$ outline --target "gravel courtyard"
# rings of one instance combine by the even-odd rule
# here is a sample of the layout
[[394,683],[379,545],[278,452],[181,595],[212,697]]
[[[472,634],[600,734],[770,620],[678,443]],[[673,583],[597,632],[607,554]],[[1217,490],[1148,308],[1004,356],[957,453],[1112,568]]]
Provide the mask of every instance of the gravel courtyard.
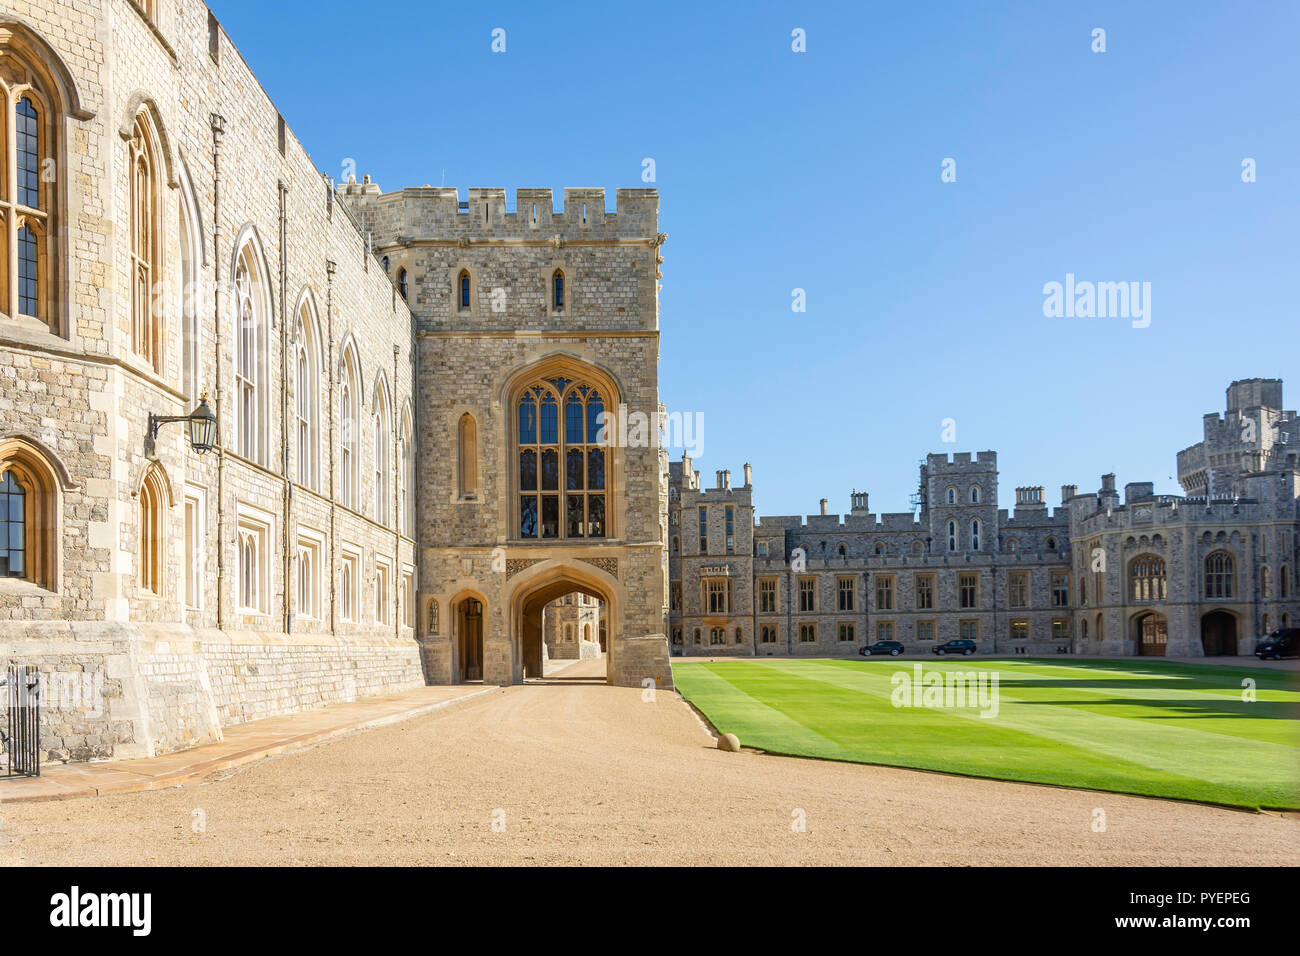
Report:
[[[1293,864],[1300,856],[1300,819],[1150,799],[962,778],[920,772],[744,753],[721,753],[693,712],[672,692],[645,703],[640,690],[604,686],[604,661],[578,662],[546,680],[510,688],[395,725],[252,765],[200,785],[162,791],[5,806],[0,812],[0,862],[13,865],[646,864],[944,864],[1152,865]],[[1104,832],[1093,832],[1097,809],[1105,812]]]

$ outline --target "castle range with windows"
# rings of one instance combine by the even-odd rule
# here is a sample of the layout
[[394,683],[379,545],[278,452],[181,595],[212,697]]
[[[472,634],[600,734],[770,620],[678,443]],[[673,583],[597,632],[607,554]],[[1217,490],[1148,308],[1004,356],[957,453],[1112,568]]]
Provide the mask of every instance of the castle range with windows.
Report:
[[1178,476],[1185,495],[1155,495],[1153,482],[1126,483],[1122,496],[1111,473],[1094,493],[1063,486],[1060,506],[1049,510],[1041,487],[1016,488],[1014,510],[1000,509],[996,453],[929,454],[922,467],[914,512],[872,514],[866,493],[853,491],[849,515],[831,515],[823,498],[819,516],[754,517],[751,467],[746,464],[743,485],[733,485],[730,471],[717,471],[714,487],[704,488],[688,456],[670,465],[670,639],[673,654],[688,656],[855,656],[865,644],[899,641],[910,654],[953,640],[974,640],[980,653],[1183,656],[1252,654],[1256,638],[1300,621],[1297,573],[1300,559],[1300,428],[1295,411],[1283,411],[1281,380],[1252,379],[1234,382],[1227,388],[1227,410],[1204,416],[1204,440],[1178,453]]
[[433,683],[513,684],[543,673],[548,656],[603,656],[611,684],[672,687],[667,641],[667,459],[658,447],[603,447],[594,427],[604,409],[658,412],[658,193],[621,188],[610,206],[602,189],[519,189],[510,209],[504,189],[417,188],[385,194],[366,178],[334,184],[308,154],[201,0],[0,3],[0,91],[7,129],[0,147],[0,664],[37,664],[43,674],[42,749],[49,760],[153,755],[217,739],[230,724]]
[[657,415],[661,245],[655,189],[619,189],[611,210],[601,189],[518,189],[512,209],[504,190],[417,187],[386,193],[366,178],[334,184],[309,156],[201,0],[0,3],[0,606],[0,664],[38,665],[43,680],[41,747],[47,760],[150,756],[218,739],[231,724],[434,683],[512,684],[543,674],[551,658],[603,657],[611,684],[671,688],[670,647],[685,654],[847,654],[881,638],[915,649],[963,635],[1002,653],[1244,652],[1259,631],[1296,620],[1297,418],[1281,408],[1281,382],[1252,380],[1230,387],[1227,416],[1207,416],[1205,441],[1178,457],[1187,498],[1158,497],[1144,484],[1075,495],[1050,514],[1039,489],[1018,489],[1014,514],[1000,511],[993,453],[928,457],[917,514],[871,515],[865,494],[854,493],[851,515],[753,519],[751,480],[704,490],[689,461],[674,462],[654,443],[605,444],[596,437],[603,411]]

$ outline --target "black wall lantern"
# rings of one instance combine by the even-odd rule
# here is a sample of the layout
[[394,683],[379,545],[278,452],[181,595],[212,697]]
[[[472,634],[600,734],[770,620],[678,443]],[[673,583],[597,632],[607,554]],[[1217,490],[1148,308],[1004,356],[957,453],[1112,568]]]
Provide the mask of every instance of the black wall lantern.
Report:
[[179,421],[187,423],[188,435],[191,446],[197,454],[202,455],[213,448],[217,440],[218,421],[208,404],[206,391],[201,396],[199,405],[190,415],[180,416],[161,416],[150,413],[146,441],[146,457],[155,458],[154,447],[159,428],[162,424]]

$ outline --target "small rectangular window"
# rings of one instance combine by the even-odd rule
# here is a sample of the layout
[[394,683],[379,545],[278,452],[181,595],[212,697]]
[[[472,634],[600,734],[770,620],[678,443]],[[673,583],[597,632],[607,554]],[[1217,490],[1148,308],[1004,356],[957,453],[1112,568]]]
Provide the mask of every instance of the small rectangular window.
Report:
[[285,121],[282,115],[277,113],[277,124],[278,148],[281,155],[284,156],[286,152],[287,131]]
[[213,62],[219,64],[220,40],[220,27],[216,17],[213,13],[209,12],[208,17],[208,52]]

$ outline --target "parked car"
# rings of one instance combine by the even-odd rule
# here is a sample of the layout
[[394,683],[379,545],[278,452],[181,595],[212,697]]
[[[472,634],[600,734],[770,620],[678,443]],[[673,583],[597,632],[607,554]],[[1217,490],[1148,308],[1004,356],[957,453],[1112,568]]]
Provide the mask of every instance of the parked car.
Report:
[[877,654],[885,654],[893,656],[898,656],[904,651],[904,647],[901,642],[889,640],[883,640],[874,644],[865,646],[860,649],[860,654],[866,656],[871,656]]
[[956,639],[937,645],[933,648],[933,652],[939,656],[944,656],[947,654],[962,654],[968,656],[973,655],[977,649],[975,641],[971,640]]
[[1262,660],[1300,657],[1300,628],[1277,629],[1258,643],[1255,650],[1255,655]]

